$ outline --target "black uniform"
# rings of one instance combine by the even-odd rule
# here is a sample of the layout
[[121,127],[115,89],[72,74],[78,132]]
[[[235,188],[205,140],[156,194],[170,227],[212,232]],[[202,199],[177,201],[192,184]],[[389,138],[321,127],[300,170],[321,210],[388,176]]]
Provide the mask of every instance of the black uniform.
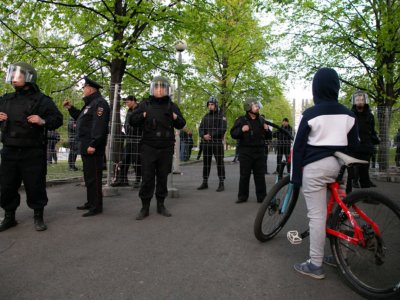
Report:
[[134,109],[128,109],[127,113],[124,126],[125,132],[125,144],[123,152],[123,156],[120,170],[117,175],[117,183],[128,184],[128,179],[127,175],[129,167],[132,163],[136,176],[135,183],[138,184],[141,180],[142,173],[141,170],[141,147],[142,129],[142,125],[134,126],[129,125],[129,121],[133,113]]
[[76,140],[76,122],[71,116],[68,122],[68,140],[70,151],[69,150],[68,161],[69,169],[72,171],[76,171],[78,170],[75,165],[78,153],[78,143]]
[[[278,130],[273,133],[273,137],[277,139],[277,163],[276,172],[279,173],[280,168],[282,165],[282,159],[284,155],[287,162],[288,161],[290,153],[291,144],[291,140],[289,136],[284,131]],[[288,126],[282,126],[280,127],[291,134],[292,134],[292,128],[289,124]],[[290,172],[290,164],[285,165],[289,174]]]
[[[357,110],[354,104],[351,110],[355,113],[359,135],[360,143],[355,153],[353,153],[353,156],[359,159],[369,161],[371,157],[374,150],[374,145],[379,144],[379,139],[375,130],[375,122],[374,117],[370,109],[368,104],[365,104],[363,111],[361,113]],[[359,177],[360,185],[362,187],[366,187],[375,186],[371,181],[369,175],[369,164],[360,164],[356,169],[356,175],[355,185],[357,186]]]
[[58,132],[54,130],[49,130],[47,133],[47,162],[51,165],[54,159],[54,163],[57,163],[57,156],[56,145],[60,140],[60,136]]
[[[16,210],[20,203],[20,197],[18,190],[23,181],[27,197],[27,203],[29,207],[35,210],[43,210],[48,201],[46,190],[46,175],[47,171],[46,162],[46,133],[47,129],[52,130],[59,128],[62,125],[63,117],[51,98],[43,94],[35,84],[31,84],[28,90],[18,90],[14,93],[6,94],[0,98],[0,111],[8,114],[8,120],[1,122],[2,139],[3,147],[1,154],[1,207],[7,212],[12,212]],[[28,123],[27,117],[31,115],[39,115],[45,122],[44,126]]]
[[[142,173],[142,182],[139,194],[144,208],[148,208],[155,191],[156,198],[159,205],[163,204],[165,198],[168,194],[167,185],[167,178],[172,169],[172,159],[174,151],[175,137],[174,128],[180,129],[184,127],[186,122],[177,106],[171,101],[169,96],[158,98],[151,96],[148,100],[142,101],[137,109],[135,109],[130,119],[131,126],[143,126],[143,131],[141,151]],[[177,119],[173,121],[173,113],[177,114]],[[142,114],[146,111],[146,117]],[[157,185],[155,188],[155,179]]]
[[[203,154],[203,182],[207,182],[210,173],[211,167],[212,156],[214,155],[217,165],[217,172],[220,182],[223,182],[225,178],[224,157],[223,139],[227,128],[227,124],[226,119],[223,114],[218,110],[212,111],[210,110],[208,114],[204,116],[200,124],[199,129],[199,134],[202,140],[201,142]],[[211,135],[211,140],[207,141],[202,137],[207,134]]]
[[[240,176],[238,198],[238,202],[244,202],[248,200],[249,194],[249,184],[251,172],[253,172],[257,201],[258,202],[262,202],[267,194],[266,189],[264,160],[265,158],[265,141],[271,138],[271,131],[264,129],[265,120],[261,117],[257,115],[255,119],[253,119],[247,114],[244,116],[240,117],[235,121],[234,125],[230,131],[231,137],[240,141],[239,161],[240,163]],[[246,132],[241,131],[244,125],[248,125],[251,129]]]
[[[101,212],[103,207],[102,194],[102,174],[104,157],[107,140],[107,136],[109,132],[109,127],[110,107],[99,91],[83,98],[85,104],[83,108],[79,110],[72,106],[69,110],[70,116],[77,121],[77,133],[76,137],[80,153],[83,163],[83,168],[85,184],[87,189],[87,202],[85,205],[90,211],[97,212]],[[92,147],[96,149],[94,154],[89,155],[87,152],[88,147]]]
[[394,140],[396,148],[395,161],[397,167],[400,167],[400,130],[399,128],[397,135],[396,135]]

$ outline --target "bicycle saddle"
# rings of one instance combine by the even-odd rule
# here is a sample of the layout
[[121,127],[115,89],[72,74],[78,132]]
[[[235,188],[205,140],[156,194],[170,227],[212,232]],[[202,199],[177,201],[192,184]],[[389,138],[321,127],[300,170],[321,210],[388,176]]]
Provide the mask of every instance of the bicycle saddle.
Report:
[[368,164],[369,162],[364,160],[360,160],[350,156],[341,152],[336,152],[335,151],[334,156],[342,160],[346,166],[348,166],[354,164]]

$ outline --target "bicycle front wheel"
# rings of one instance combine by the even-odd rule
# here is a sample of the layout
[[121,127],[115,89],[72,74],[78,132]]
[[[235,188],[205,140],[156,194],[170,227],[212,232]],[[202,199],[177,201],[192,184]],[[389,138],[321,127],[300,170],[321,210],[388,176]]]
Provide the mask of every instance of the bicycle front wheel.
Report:
[[254,223],[254,233],[256,238],[261,242],[265,242],[273,238],[277,234],[278,234],[288,220],[294,209],[299,193],[300,188],[295,188],[290,182],[290,176],[286,176],[274,185],[269,192],[266,198],[260,207]]
[[[345,198],[345,202],[356,221],[361,228],[365,244],[360,243],[356,245],[335,236],[330,236],[332,252],[336,260],[341,273],[346,281],[360,294],[368,298],[383,299],[388,299],[392,298],[400,299],[400,207],[383,195],[369,191],[357,191],[350,194]],[[335,212],[332,219],[332,229],[342,232],[352,237],[354,233],[354,228],[340,207],[338,207]],[[371,219],[373,223],[377,225],[378,230],[374,229],[374,226],[367,222],[367,218]],[[362,211],[357,211],[357,208]]]

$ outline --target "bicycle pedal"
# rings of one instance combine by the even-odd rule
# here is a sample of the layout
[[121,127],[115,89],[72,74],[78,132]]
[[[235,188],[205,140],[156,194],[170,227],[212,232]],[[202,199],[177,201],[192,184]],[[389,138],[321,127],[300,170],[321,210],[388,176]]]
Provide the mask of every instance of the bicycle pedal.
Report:
[[291,244],[296,245],[300,244],[302,243],[302,239],[299,235],[298,231],[296,230],[292,231],[288,231],[287,234],[287,238]]

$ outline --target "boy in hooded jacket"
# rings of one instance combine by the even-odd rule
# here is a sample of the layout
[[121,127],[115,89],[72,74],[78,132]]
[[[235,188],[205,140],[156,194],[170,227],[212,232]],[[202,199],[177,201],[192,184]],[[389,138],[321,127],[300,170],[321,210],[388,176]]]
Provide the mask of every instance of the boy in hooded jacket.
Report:
[[310,233],[310,243],[309,260],[294,265],[295,270],[305,275],[318,279],[326,278],[322,265],[324,253],[327,208],[326,202],[327,196],[327,184],[334,182],[340,168],[340,162],[332,155],[337,151],[346,152],[358,146],[358,133],[354,113],[338,102],[338,95],[340,87],[339,78],[335,70],[328,68],[321,68],[315,74],[312,85],[314,106],[304,111],[298,128],[293,147],[293,152],[291,180],[295,186],[303,186],[303,192],[306,202],[308,213]]

